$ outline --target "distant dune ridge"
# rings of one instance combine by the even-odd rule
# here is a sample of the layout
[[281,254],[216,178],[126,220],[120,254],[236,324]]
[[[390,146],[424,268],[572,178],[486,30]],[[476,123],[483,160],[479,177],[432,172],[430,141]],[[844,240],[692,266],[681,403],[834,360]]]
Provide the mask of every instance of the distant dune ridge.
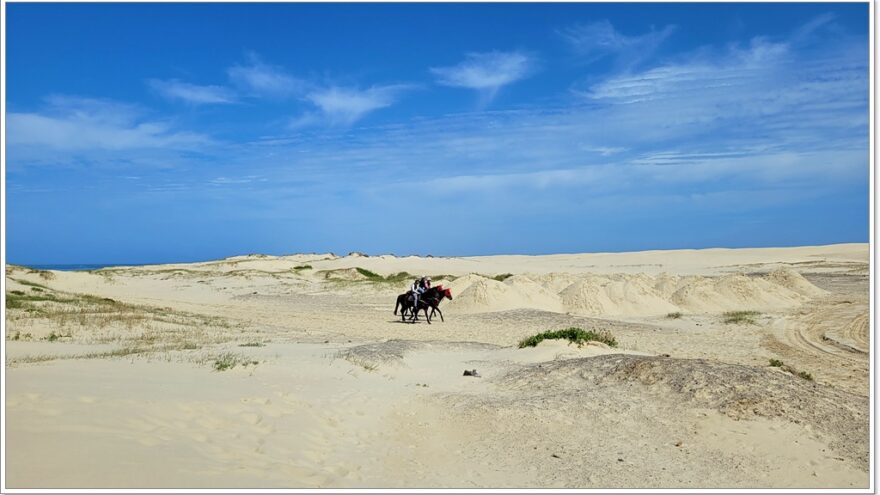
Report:
[[[447,305],[458,312],[487,312],[523,308],[530,308],[548,311],[563,311],[581,315],[600,316],[626,315],[639,316],[661,315],[677,311],[700,312],[713,312],[735,310],[743,308],[761,309],[790,307],[826,293],[791,269],[780,268],[766,275],[749,276],[740,274],[713,277],[630,274],[571,276],[567,274],[548,274],[532,279],[525,275],[517,275],[501,282],[474,274],[457,279],[449,285],[458,296]],[[556,287],[569,283],[562,291],[555,292]]]

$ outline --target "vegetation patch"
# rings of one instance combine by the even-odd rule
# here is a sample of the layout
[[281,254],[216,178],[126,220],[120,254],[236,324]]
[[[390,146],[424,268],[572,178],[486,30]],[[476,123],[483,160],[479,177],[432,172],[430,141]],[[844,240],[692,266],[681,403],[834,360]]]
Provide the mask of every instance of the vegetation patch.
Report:
[[586,330],[576,327],[571,327],[563,330],[548,331],[526,338],[519,342],[519,348],[534,347],[544,340],[551,339],[567,339],[570,343],[575,343],[581,346],[589,341],[596,341],[604,343],[611,347],[617,347],[617,340],[608,331],[600,331]]
[[415,276],[405,271],[383,276],[364,268],[356,267],[357,272],[364,276],[369,282],[388,283],[398,283],[410,280],[415,278]]
[[786,365],[780,360],[774,359],[770,359],[769,363],[771,367],[777,367],[786,372],[808,381],[815,381],[811,374],[805,371],[799,371],[788,365]]
[[256,341],[252,342],[250,342],[239,344],[239,347],[264,347],[265,345],[264,343]]
[[231,369],[238,365],[245,367],[249,365],[258,365],[260,361],[252,360],[243,355],[229,352],[217,356],[213,364],[214,371],[223,371]]
[[28,274],[38,274],[42,278],[46,280],[51,280],[55,278],[55,274],[50,271],[28,268]]
[[356,271],[367,278],[372,280],[373,279],[383,279],[385,278],[376,273],[366,269],[360,267],[356,267]]
[[72,336],[69,334],[63,335],[63,334],[52,331],[46,338],[46,340],[50,342],[54,342],[62,338],[69,338]]
[[372,372],[378,370],[379,367],[377,363],[358,357],[349,355],[345,357],[345,361],[346,360],[353,364],[362,367],[365,371]]
[[667,318],[672,319],[678,319],[682,318],[683,314],[680,312],[671,312],[666,315]]
[[756,311],[731,311],[723,313],[724,323],[729,324],[729,323],[742,324],[756,324],[755,317],[761,314]]
[[296,271],[305,270],[309,270],[313,268],[312,266],[307,264],[308,265],[299,265],[294,267],[293,270]]
[[40,284],[21,279],[12,279],[21,284],[26,286],[39,288],[42,289],[49,289],[47,286]]
[[24,340],[33,340],[33,335],[30,333],[21,333],[20,331],[16,331],[15,333],[8,337],[10,341],[11,340],[15,341]]
[[797,371],[797,376],[803,379],[810,381],[814,381],[814,379],[811,374],[805,371],[799,371],[798,373]]
[[493,277],[491,278],[497,281],[502,282],[508,278],[512,277],[514,275],[510,273],[503,273],[505,274],[500,274]]

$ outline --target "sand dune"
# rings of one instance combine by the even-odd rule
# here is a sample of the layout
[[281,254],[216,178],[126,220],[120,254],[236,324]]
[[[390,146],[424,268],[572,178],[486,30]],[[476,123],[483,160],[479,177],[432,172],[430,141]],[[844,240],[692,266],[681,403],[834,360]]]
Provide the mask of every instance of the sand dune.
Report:
[[[798,248],[444,258],[317,254],[279,256],[247,255],[199,263],[115,268],[85,272],[57,272],[7,266],[6,364],[7,485],[12,488],[200,487],[313,488],[451,487],[700,488],[851,488],[868,486],[870,328],[866,244]],[[441,303],[445,321],[403,323],[392,312],[395,297],[420,273],[451,289],[454,300]],[[517,346],[526,337],[574,326],[615,340],[580,342],[546,339],[533,348]],[[724,311],[759,311],[753,321],[727,322]],[[477,369],[479,377],[464,376],[462,371]]]
[[[639,316],[662,315],[678,311],[695,312],[716,312],[747,309],[751,310],[782,309],[798,305],[825,292],[812,284],[793,269],[778,269],[766,275],[750,276],[741,274],[717,276],[679,276],[636,274],[595,275],[546,274],[532,278],[525,275],[516,275],[501,282],[471,273],[448,284],[458,296],[449,306],[459,312],[487,312],[523,308],[532,308],[547,311],[561,311],[594,316]],[[557,289],[567,284],[561,291]]]

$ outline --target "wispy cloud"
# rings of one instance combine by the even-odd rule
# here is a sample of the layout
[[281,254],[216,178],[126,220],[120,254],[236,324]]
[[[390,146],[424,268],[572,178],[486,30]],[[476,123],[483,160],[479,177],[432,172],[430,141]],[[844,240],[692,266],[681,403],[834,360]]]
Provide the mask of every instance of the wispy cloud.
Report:
[[467,53],[465,60],[454,66],[430,68],[430,72],[436,76],[438,84],[455,87],[459,87],[477,90],[483,94],[486,102],[493,99],[498,90],[502,87],[524,78],[534,69],[535,63],[534,59],[523,52],[502,52],[495,51],[484,53]]
[[628,36],[616,30],[609,20],[602,20],[596,22],[584,24],[578,24],[558,30],[557,34],[567,42],[576,54],[588,62],[592,62],[608,56],[614,57],[618,69],[632,69],[651,56],[666,39],[674,33],[676,26],[668,25],[659,30],[653,30],[641,35]]
[[192,104],[216,104],[231,103],[235,102],[235,97],[232,91],[228,88],[222,86],[210,85],[196,85],[179,81],[175,79],[167,80],[150,79],[147,83],[152,89],[165,98],[173,100],[180,100]]
[[308,86],[306,82],[289,74],[282,68],[264,63],[255,53],[249,53],[247,63],[230,67],[226,72],[233,84],[249,95],[277,98],[281,98],[301,95]]
[[200,149],[214,142],[204,134],[177,129],[170,121],[149,118],[144,110],[138,107],[114,101],[66,96],[53,96],[47,98],[45,107],[36,112],[11,112],[7,115],[9,152],[11,164],[19,165],[25,163],[61,163],[79,160],[86,156],[119,161],[122,156],[132,160],[150,153],[158,153],[167,158],[173,154]]
[[[497,223],[501,215],[547,214],[540,218],[578,222],[601,210],[605,218],[616,219],[620,209],[644,210],[672,205],[686,212],[738,214],[744,206],[804,203],[806,198],[857,196],[868,189],[868,42],[823,35],[824,29],[812,29],[812,36],[822,36],[805,52],[793,38],[751,38],[737,44],[680,54],[673,60],[623,73],[617,72],[583,87],[566,104],[438,116],[373,127],[327,126],[330,121],[347,124],[395,103],[407,87],[396,85],[366,87],[312,85],[296,98],[314,109],[303,117],[316,127],[308,132],[286,130],[253,142],[229,145],[209,157],[210,167],[189,167],[193,174],[177,176],[169,183],[146,177],[130,187],[159,187],[164,195],[186,193],[185,198],[219,198],[259,218],[321,217],[335,232],[346,230],[339,225],[395,235],[391,219],[415,191],[437,210],[435,230],[466,228],[478,233],[475,217]],[[105,102],[86,104],[61,104],[29,115],[131,132],[160,147],[180,147],[187,137],[170,125],[147,132],[138,125],[163,122],[146,118],[142,111]],[[22,128],[13,117],[9,127],[11,150],[20,153]],[[475,77],[466,87],[483,91],[494,86]],[[54,158],[69,159],[70,152],[56,152]],[[69,150],[75,137],[72,133],[65,141]]]
[[325,119],[332,124],[350,125],[373,111],[390,106],[394,103],[402,92],[412,88],[411,85],[396,85],[374,86],[367,89],[347,88],[335,86],[317,89],[309,93],[306,98],[318,108]]

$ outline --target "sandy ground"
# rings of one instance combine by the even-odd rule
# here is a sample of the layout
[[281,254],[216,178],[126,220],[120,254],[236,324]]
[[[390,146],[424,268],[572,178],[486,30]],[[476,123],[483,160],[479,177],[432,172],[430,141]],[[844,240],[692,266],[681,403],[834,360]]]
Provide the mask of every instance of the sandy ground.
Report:
[[[48,272],[10,266],[6,268],[5,388],[7,488],[181,488],[558,487],[597,488],[682,487],[867,488],[869,483],[869,248],[865,243],[801,248],[663,251],[634,253],[450,258],[316,254],[275,257],[252,255],[205,263],[118,268],[86,272]],[[442,302],[443,321],[404,323],[392,313],[395,298],[411,279],[400,273],[429,275],[452,291],[453,300]],[[525,337],[570,326],[614,336],[617,345],[549,340],[522,350],[516,345]],[[734,322],[727,322],[732,311],[753,311]],[[475,368],[480,377],[462,376]]]

